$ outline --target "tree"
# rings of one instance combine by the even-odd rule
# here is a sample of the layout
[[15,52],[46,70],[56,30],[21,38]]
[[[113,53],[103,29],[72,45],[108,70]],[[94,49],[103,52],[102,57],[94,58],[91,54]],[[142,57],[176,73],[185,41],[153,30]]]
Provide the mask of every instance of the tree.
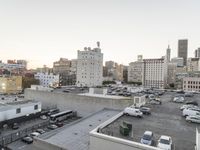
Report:
[[103,85],[112,84],[116,84],[116,82],[114,81],[103,81]]
[[170,88],[174,88],[175,87],[174,83],[171,83],[169,84]]
[[32,86],[30,85],[39,85],[39,80],[38,80],[34,78],[28,77],[23,77],[22,80],[22,89],[29,88]]
[[141,85],[142,85],[142,82],[128,82],[128,84]]

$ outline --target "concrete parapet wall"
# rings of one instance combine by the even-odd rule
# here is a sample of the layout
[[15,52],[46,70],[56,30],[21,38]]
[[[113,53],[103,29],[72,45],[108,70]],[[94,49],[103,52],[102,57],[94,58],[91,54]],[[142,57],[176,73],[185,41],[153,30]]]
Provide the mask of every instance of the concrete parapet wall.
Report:
[[33,144],[33,145],[36,149],[43,150],[67,150],[67,149],[60,147],[57,146],[47,142],[41,139],[35,138]]
[[42,102],[43,107],[48,107],[57,105],[58,108],[62,110],[70,109],[75,110],[83,116],[85,116],[89,114],[100,110],[104,108],[108,108],[115,109],[123,110],[124,108],[133,104],[133,100],[131,99],[112,99],[108,98],[94,97],[79,95],[72,93],[51,92],[45,91],[39,91],[28,89],[26,89],[25,92],[25,98],[28,99],[33,99],[38,100]]

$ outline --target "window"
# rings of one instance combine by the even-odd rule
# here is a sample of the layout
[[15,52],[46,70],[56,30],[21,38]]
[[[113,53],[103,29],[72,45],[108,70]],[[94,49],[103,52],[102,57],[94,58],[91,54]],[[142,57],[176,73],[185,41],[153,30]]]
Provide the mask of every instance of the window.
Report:
[[16,114],[21,113],[21,108],[17,108],[16,110]]
[[34,110],[37,110],[38,109],[38,105],[34,105]]

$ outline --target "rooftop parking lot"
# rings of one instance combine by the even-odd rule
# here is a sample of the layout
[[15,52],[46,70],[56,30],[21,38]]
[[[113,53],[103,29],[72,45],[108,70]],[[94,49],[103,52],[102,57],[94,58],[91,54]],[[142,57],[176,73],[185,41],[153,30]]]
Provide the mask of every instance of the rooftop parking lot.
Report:
[[[194,149],[195,143],[196,131],[196,127],[199,127],[199,124],[191,123],[186,122],[185,118],[183,117],[182,116],[182,112],[179,108],[184,104],[180,103],[176,103],[172,102],[172,98],[178,93],[172,92],[168,92],[164,94],[164,95],[160,97],[162,102],[162,105],[150,105],[149,103],[148,107],[151,107],[151,115],[146,115],[145,114],[143,118],[138,118],[124,115],[119,118],[110,124],[106,127],[102,129],[102,133],[134,141],[139,142],[143,135],[145,131],[152,131],[154,135],[154,144],[152,145],[156,146],[158,140],[161,135],[165,135],[170,136],[172,137],[173,145],[173,149],[180,150],[190,150]],[[129,134],[129,136],[124,136],[120,134],[119,130],[120,126],[123,122],[124,121],[131,122],[132,126],[132,133]],[[192,100],[196,100],[199,104],[200,99],[199,95],[196,94],[192,97],[185,97],[186,101]]]

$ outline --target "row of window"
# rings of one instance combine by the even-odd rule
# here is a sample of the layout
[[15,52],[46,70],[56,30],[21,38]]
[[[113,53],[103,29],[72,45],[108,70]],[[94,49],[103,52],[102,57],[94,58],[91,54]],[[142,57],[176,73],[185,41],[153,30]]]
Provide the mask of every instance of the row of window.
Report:
[[[188,81],[187,83],[190,84],[200,84],[200,81]],[[186,83],[186,81],[184,81],[185,85]]]
[[[199,89],[200,89],[200,86],[192,86],[188,85],[188,88]],[[186,85],[184,85],[184,88],[186,88]]]

